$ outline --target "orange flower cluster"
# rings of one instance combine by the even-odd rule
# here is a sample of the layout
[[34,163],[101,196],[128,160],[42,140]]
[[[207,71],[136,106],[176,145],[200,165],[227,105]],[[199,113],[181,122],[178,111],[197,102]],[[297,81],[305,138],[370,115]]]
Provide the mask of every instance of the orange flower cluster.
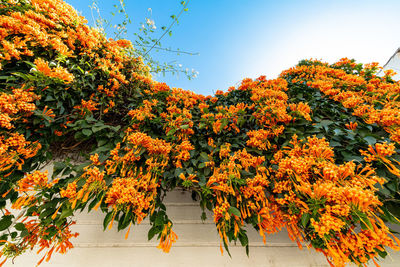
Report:
[[93,113],[91,112],[95,111],[99,109],[95,106],[98,106],[98,103],[97,103],[91,99],[87,101],[86,101],[82,99],[81,101],[81,105],[74,106],[74,109],[80,110],[80,114],[83,115],[87,113]]
[[163,251],[168,253],[173,243],[175,243],[178,238],[176,234],[172,231],[171,226],[172,226],[170,222],[167,222],[169,223],[165,225],[160,238],[160,244],[156,247],[162,249]]
[[369,145],[368,150],[369,151],[361,150],[360,151],[361,155],[365,156],[365,158],[364,158],[366,162],[371,162],[376,160],[386,158],[384,157],[390,156],[396,153],[395,150],[395,144],[393,143],[389,143],[388,145],[385,141],[385,143],[376,143],[375,146],[375,150],[373,146]]
[[147,135],[147,134],[140,132],[132,132],[126,136],[126,140],[129,144],[134,146],[132,150],[133,151],[137,151],[137,148],[143,147],[144,148],[148,151],[149,155],[160,156],[164,159],[168,159],[168,157],[171,151],[171,145],[167,142],[161,139],[154,139]]
[[192,120],[192,115],[189,109],[185,108],[179,108],[175,105],[171,103],[167,108],[167,113],[161,113],[160,116],[168,123],[165,123],[165,132],[167,135],[172,133],[180,140],[187,138],[189,136],[195,134],[192,128],[194,124]]
[[230,152],[231,152],[231,149],[230,148],[231,144],[230,143],[226,143],[220,147],[220,150],[219,155],[220,159],[228,157]]
[[154,206],[154,198],[156,193],[156,189],[158,185],[150,173],[136,177],[128,178],[118,178],[114,179],[112,185],[108,190],[106,196],[105,203],[113,207],[114,211],[121,210],[127,211],[134,213],[137,218],[137,222],[140,223],[147,215],[148,210]]
[[132,121],[137,123],[132,127],[138,128],[140,124],[141,123],[145,120],[147,119],[152,120],[155,116],[152,112],[154,107],[157,105],[158,101],[155,99],[151,101],[145,100],[143,102],[143,106],[140,107],[129,111],[128,114],[134,120]]
[[[307,83],[308,86],[319,90],[332,99],[341,103],[344,107],[353,109],[353,114],[362,118],[366,123],[371,124],[375,123],[381,126],[391,135],[391,139],[399,144],[400,141],[400,105],[397,100],[400,89],[400,84],[397,82],[389,82],[391,72],[383,77],[378,77],[372,72],[371,76],[363,76],[371,69],[376,68],[376,64],[368,65],[358,74],[348,73],[343,69],[337,67],[345,65],[351,67],[356,66],[349,60],[345,58],[333,66],[329,66],[325,63],[297,66],[281,73],[281,77],[292,77],[292,83]],[[353,130],[355,125],[349,125]]]
[[183,181],[182,185],[186,187],[190,187],[194,185],[194,183],[198,183],[198,180],[194,179],[196,178],[196,175],[194,174],[190,174],[186,177],[184,173],[181,173],[179,176],[179,178],[183,180]]
[[[254,110],[254,105],[247,105],[243,103],[239,103],[235,105],[230,105],[229,107],[217,106],[215,110],[219,112],[215,114],[205,112],[202,117],[207,121],[213,121],[213,129],[214,133],[218,134],[224,131],[233,131],[236,133],[240,133],[240,127],[239,129],[240,124],[244,122],[243,118],[244,119],[247,115],[247,110]],[[241,123],[238,122],[241,120]]]
[[73,182],[68,184],[66,188],[67,189],[62,189],[60,192],[61,197],[64,197],[70,199],[75,199],[75,198],[77,194],[77,185],[76,181]]
[[[70,239],[78,236],[80,234],[71,232],[69,227],[76,222],[65,223],[67,224],[59,226],[54,225],[46,226],[41,225],[36,218],[27,221],[28,217],[25,217],[22,221],[28,233],[20,243],[16,244],[11,242],[7,242],[0,252],[0,256],[4,256],[5,258],[0,264],[1,267],[9,258],[14,258],[27,249],[32,249],[38,246],[39,248],[37,252],[38,254],[47,248],[47,251],[37,264],[40,265],[45,259],[47,263],[54,252],[64,254],[70,249],[74,247],[70,240]],[[56,233],[53,238],[49,239],[48,234],[49,231],[55,231]]]
[[[273,80],[266,80],[264,76],[262,76],[256,80],[256,84],[251,86],[247,85],[244,88],[243,85],[239,86],[239,90],[249,89],[252,93],[251,100],[257,104],[254,113],[252,114],[257,120],[258,124],[271,131],[276,136],[280,134],[282,129],[278,125],[286,124],[292,121],[293,117],[288,114],[288,102],[287,104],[288,97],[285,91],[287,91],[287,84],[286,80],[280,78]],[[244,84],[246,84],[245,80]]]
[[31,158],[36,155],[38,151],[41,147],[40,143],[27,141],[23,135],[18,133],[10,133],[12,134],[0,135],[0,172],[6,171],[11,169],[15,167],[20,170],[26,159]]
[[298,112],[300,116],[304,117],[306,120],[311,121],[310,112],[311,114],[311,109],[307,103],[300,102],[296,104],[290,104],[289,106],[292,111],[297,112]]
[[58,179],[53,180],[51,183],[48,183],[48,171],[40,172],[42,171],[35,171],[34,173],[28,174],[22,179],[18,181],[16,191],[21,192],[19,193],[32,191],[47,187],[47,188],[51,188],[52,186],[58,182]]
[[33,102],[41,97],[29,91],[32,89],[23,90],[25,89],[13,89],[12,93],[8,93],[0,92],[0,127],[8,129],[14,128],[12,121],[20,117],[25,116],[30,116],[36,107]]
[[357,122],[350,122],[347,124],[345,124],[346,128],[350,130],[355,130],[357,128],[358,124]]
[[184,162],[189,160],[190,158],[190,151],[195,149],[193,145],[191,144],[189,140],[183,140],[182,142],[174,147],[174,150],[176,154],[174,157],[175,161],[175,166],[178,168],[183,168],[182,165],[182,161]]
[[[284,149],[283,153],[277,154],[275,160],[280,168],[274,173],[279,187],[275,186],[274,192],[283,196],[275,199],[282,208],[286,206],[288,210],[284,216],[287,227],[293,229],[295,233],[301,233],[302,231],[297,223],[301,218],[309,218],[311,228],[315,234],[309,233],[304,237],[312,244],[316,242],[323,242],[323,248],[316,249],[322,251],[333,266],[343,266],[350,261],[361,264],[377,256],[377,250],[383,251],[385,245],[396,250],[400,249],[399,244],[395,244],[389,230],[376,216],[382,203],[377,199],[375,183],[383,184],[384,180],[376,176],[374,170],[368,166],[358,167],[352,162],[341,165],[334,165],[333,151],[325,140],[310,136],[305,144],[295,138],[291,141],[293,148]],[[357,232],[354,227],[357,225],[349,219],[356,217],[366,229]],[[378,234],[382,237],[381,241],[376,240]],[[300,236],[296,234],[296,239],[300,242]]]
[[[85,168],[85,171],[79,179],[84,179],[85,183],[79,191],[77,191],[77,181],[68,184],[66,189],[62,189],[60,192],[61,197],[67,197],[72,204],[72,209],[74,209],[78,201],[85,203],[89,199],[89,195],[93,192],[96,193],[105,189],[106,185],[104,179],[105,171],[100,171],[98,167],[94,166],[92,167]],[[54,215],[55,217],[58,211]]]
[[[105,166],[105,171],[100,171],[98,167],[93,167],[87,168],[85,172],[79,179],[85,178],[86,182],[78,192],[76,181],[67,185],[67,189],[61,190],[61,196],[69,198],[72,203],[73,200],[73,208],[77,205],[77,201],[86,202],[91,192],[105,192],[105,198],[104,203],[111,207],[115,216],[118,211],[130,212],[134,214],[136,222],[139,223],[150,213],[154,211],[154,203],[159,185],[158,176],[168,162],[170,153],[172,149],[171,144],[159,139],[154,139],[143,133],[139,132],[135,132],[131,129],[124,141],[124,148],[119,144],[111,151],[109,159],[104,162]],[[141,160],[141,155],[146,151],[148,156],[145,162],[145,169],[136,166],[135,163]],[[104,179],[104,175],[112,175],[116,177],[110,186],[106,187]],[[104,165],[98,160],[98,156],[94,155],[91,158],[94,165]],[[95,209],[101,205],[103,198],[96,205]],[[109,227],[112,228],[112,221]]]
[[[227,245],[227,233],[232,226],[236,237],[240,231],[240,227],[244,224],[244,219],[257,215],[261,235],[265,238],[265,232],[271,233],[276,231],[280,227],[280,223],[277,206],[270,203],[265,193],[266,189],[269,184],[268,178],[269,172],[262,164],[266,161],[264,157],[257,157],[253,156],[244,149],[235,152],[231,155],[227,154],[222,162],[218,167],[214,167],[212,176],[208,180],[207,185],[216,197],[216,202],[214,210],[214,222],[215,222],[221,238],[221,242]],[[245,179],[245,183],[241,182],[244,178],[242,177],[241,170],[249,171],[250,167],[257,170],[257,175],[253,178]],[[236,207],[231,207],[228,200],[232,198],[236,200]],[[270,214],[265,213],[264,210],[268,208],[275,211]],[[232,212],[237,209],[238,213]]]
[[49,67],[48,62],[42,59],[43,58],[38,58],[36,59],[35,59],[34,63],[36,66],[37,71],[48,77],[59,79],[63,81],[67,84],[73,81],[75,77],[64,68],[59,66],[53,69]]
[[395,149],[395,144],[393,143],[389,143],[388,145],[385,141],[385,143],[376,143],[375,146],[375,150],[371,145],[368,147],[368,151],[362,150],[360,150],[361,155],[363,155],[366,162],[379,161],[383,163],[386,167],[389,172],[396,176],[400,178],[400,171],[399,167],[396,167],[395,164],[400,165],[399,161],[395,159],[390,157],[391,156],[395,154],[396,154]]
[[247,146],[257,148],[261,150],[267,150],[271,148],[271,144],[268,139],[272,138],[273,136],[278,135],[283,132],[284,128],[282,125],[277,127],[274,131],[261,129],[260,130],[256,130],[248,131],[247,134],[250,139],[246,142]]

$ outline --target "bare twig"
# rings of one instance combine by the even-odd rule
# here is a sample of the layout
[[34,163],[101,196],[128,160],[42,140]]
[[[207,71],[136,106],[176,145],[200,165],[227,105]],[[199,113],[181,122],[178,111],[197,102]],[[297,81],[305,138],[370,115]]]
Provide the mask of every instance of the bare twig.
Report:
[[159,44],[160,40],[165,36],[167,32],[169,32],[172,27],[178,20],[178,19],[186,8],[190,0],[187,0],[182,8],[182,9],[178,15],[169,26],[160,37],[156,42],[154,42],[153,46],[145,53],[143,57],[145,57],[152,49],[156,47],[157,44]]

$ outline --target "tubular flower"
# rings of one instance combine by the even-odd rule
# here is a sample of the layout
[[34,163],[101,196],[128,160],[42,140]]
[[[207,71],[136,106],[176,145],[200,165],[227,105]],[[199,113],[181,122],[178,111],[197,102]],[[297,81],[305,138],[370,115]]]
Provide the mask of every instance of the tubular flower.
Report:
[[18,181],[16,191],[21,192],[27,192],[36,190],[42,188],[51,188],[54,184],[58,182],[58,180],[56,179],[50,183],[48,183],[48,171],[40,172],[41,171],[36,171],[34,172],[26,175],[26,177]]
[[175,243],[178,238],[178,237],[172,230],[171,224],[169,221],[168,224],[165,225],[163,230],[161,234],[160,241],[159,245],[156,247],[162,249],[164,253],[165,252],[168,253],[173,243]]
[[55,78],[62,80],[66,84],[71,82],[74,80],[74,76],[65,69],[62,67],[57,67],[53,69],[49,67],[48,62],[40,58],[36,58],[38,59],[35,59],[34,64],[36,65],[37,71],[48,77]]
[[177,145],[174,149],[176,153],[176,155],[174,158],[175,160],[175,164],[177,168],[182,168],[182,161],[184,162],[189,160],[190,158],[190,151],[194,150],[194,146],[191,144],[189,140],[185,140],[181,142],[183,143]]

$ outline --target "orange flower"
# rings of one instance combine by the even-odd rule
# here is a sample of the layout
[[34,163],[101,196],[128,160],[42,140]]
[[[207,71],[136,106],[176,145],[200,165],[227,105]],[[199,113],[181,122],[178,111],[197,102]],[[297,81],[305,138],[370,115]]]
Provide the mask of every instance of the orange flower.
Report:
[[64,81],[66,84],[71,82],[74,80],[74,76],[65,69],[66,68],[61,67],[57,67],[53,69],[52,69],[48,66],[48,62],[40,58],[36,58],[38,59],[35,59],[34,64],[36,65],[37,71],[42,73],[44,75],[53,78],[57,78]]

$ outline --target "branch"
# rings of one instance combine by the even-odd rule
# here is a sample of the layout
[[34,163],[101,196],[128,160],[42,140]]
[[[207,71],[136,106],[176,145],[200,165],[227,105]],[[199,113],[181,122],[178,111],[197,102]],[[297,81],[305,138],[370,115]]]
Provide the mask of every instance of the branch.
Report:
[[185,9],[190,0],[188,0],[184,5],[182,9],[178,15],[173,21],[170,25],[161,36],[153,45],[144,55],[143,57],[144,57],[155,47],[166,34],[168,32],[169,32],[172,27],[181,15]]
[[[140,45],[140,46],[145,47],[150,47],[156,49],[162,50],[170,52],[186,54],[191,55],[198,55],[201,54],[197,52],[193,53],[195,52],[189,52],[177,50],[173,50],[168,48],[165,48],[157,46],[144,45]],[[150,48],[149,52],[151,50]]]

